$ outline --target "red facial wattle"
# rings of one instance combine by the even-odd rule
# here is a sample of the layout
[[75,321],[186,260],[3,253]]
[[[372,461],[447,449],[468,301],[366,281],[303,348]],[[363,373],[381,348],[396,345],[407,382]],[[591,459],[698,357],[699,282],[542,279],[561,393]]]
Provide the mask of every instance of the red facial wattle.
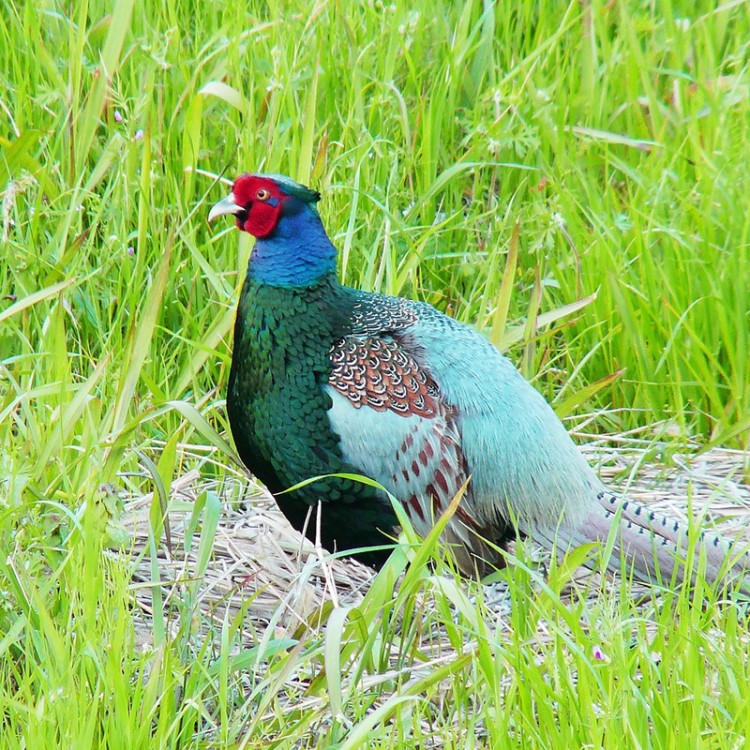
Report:
[[236,205],[245,208],[242,212],[237,214],[237,227],[261,239],[269,236],[275,229],[281,215],[284,200],[287,196],[281,192],[274,181],[247,174],[239,177],[234,183],[232,193]]
[[251,206],[244,223],[240,222],[240,217],[238,217],[238,227],[248,232],[258,238],[264,238],[269,236],[275,229],[280,217],[282,206],[281,200],[271,198],[264,202],[255,201]]

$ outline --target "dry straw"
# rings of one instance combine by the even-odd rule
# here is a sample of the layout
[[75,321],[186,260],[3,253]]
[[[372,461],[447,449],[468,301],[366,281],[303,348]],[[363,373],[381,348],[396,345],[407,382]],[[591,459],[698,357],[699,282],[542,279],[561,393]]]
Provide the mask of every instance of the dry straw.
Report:
[[[361,601],[375,573],[351,559],[334,559],[300,536],[286,521],[271,498],[259,487],[239,476],[220,487],[204,481],[196,469],[178,478],[171,487],[170,504],[182,508],[169,513],[171,545],[161,544],[159,566],[166,603],[182,594],[182,585],[190,581],[197,566],[198,530],[193,544],[185,544],[192,502],[207,489],[220,495],[223,506],[213,546],[213,555],[199,588],[198,604],[204,615],[219,622],[225,618],[227,606],[234,615],[244,606],[251,627],[273,627],[289,633],[303,623],[311,627],[324,602],[352,605]],[[704,519],[707,526],[716,523],[726,537],[750,540],[750,488],[746,480],[750,455],[742,451],[716,448],[700,453],[692,447],[670,455],[667,463],[659,460],[660,446],[632,434],[588,440],[583,450],[605,481],[622,493],[677,517],[685,518],[689,512],[688,497],[693,515]],[[125,519],[134,542],[134,552],[140,556],[135,574],[136,584],[150,583],[152,566],[149,557],[149,510],[153,499],[149,495],[129,500]],[[484,590],[498,616],[507,608],[503,587],[495,585]],[[137,586],[145,634],[151,609],[150,586]],[[591,574],[582,570],[578,581]]]

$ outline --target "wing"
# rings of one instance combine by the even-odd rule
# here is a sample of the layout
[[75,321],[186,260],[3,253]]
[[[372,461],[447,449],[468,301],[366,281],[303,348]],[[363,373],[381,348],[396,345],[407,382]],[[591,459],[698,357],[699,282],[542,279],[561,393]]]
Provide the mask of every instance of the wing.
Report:
[[535,528],[582,523],[597,501],[603,485],[580,453],[549,404],[520,374],[511,362],[478,332],[439,312],[427,304],[381,295],[362,293],[354,308],[355,331],[366,338],[391,337],[429,379],[438,394],[438,402],[449,409],[450,432],[458,438],[464,477],[471,475],[471,484],[462,506],[477,528],[502,530],[514,525],[532,535]]
[[424,303],[411,303],[417,320],[401,333],[404,344],[420,363],[430,371],[445,400],[455,406],[465,464],[473,479],[466,509],[480,524],[510,524],[536,539],[540,529],[551,530],[580,526],[598,504],[597,496],[605,488],[575,445],[561,422],[545,399],[521,376],[512,363],[478,332],[442,314]]
[[[342,453],[346,461],[377,481],[403,503],[412,524],[420,535],[425,536],[468,478],[455,407],[442,398],[439,387],[427,369],[393,335],[351,335],[336,340],[330,350],[332,369],[326,388],[332,401],[329,417],[332,429],[339,435]],[[473,570],[477,559],[494,561],[498,554],[484,543],[482,538],[497,539],[499,530],[492,524],[478,523],[462,505],[444,531],[444,540],[453,546],[459,566],[468,573]]]

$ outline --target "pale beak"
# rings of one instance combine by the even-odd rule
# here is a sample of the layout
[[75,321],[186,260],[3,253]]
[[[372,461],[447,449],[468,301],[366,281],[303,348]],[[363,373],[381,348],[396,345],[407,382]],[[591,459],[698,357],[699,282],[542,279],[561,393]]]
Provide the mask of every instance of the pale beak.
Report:
[[212,221],[217,217],[230,214],[235,215],[242,212],[244,210],[242,206],[238,205],[235,201],[233,194],[230,194],[229,196],[215,204],[211,209],[208,215],[208,222]]

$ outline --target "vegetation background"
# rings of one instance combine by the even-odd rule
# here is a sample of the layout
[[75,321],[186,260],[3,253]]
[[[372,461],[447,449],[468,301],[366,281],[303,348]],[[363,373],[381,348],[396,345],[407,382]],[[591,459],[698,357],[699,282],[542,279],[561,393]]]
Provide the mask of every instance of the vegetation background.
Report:
[[[513,618],[508,627],[484,624],[481,604],[458,585],[446,595],[423,564],[394,599],[382,577],[357,613],[331,614],[328,628],[287,643],[259,631],[257,643],[243,642],[238,621],[207,634],[187,595],[174,627],[156,611],[150,648],[134,647],[132,557],[116,526],[123,499],[156,489],[155,498],[191,467],[218,481],[230,471],[223,404],[236,294],[251,246],[231,229],[208,230],[207,208],[228,190],[216,180],[246,170],[286,173],[323,190],[322,216],[342,254],[341,277],[354,286],[424,299],[487,332],[566,416],[577,414],[594,432],[621,433],[645,428],[666,453],[690,440],[747,450],[750,439],[750,3],[620,0],[415,2],[114,0],[0,0],[0,744],[1,748],[475,746],[541,747],[616,746],[740,747],[750,722],[746,624],[733,608],[693,607],[685,591],[651,613],[659,644],[627,596],[563,605],[554,587],[532,591],[520,575],[511,584]],[[395,623],[429,587],[434,607],[422,619],[447,631],[456,653],[450,661],[430,661]],[[194,522],[205,531],[204,571],[218,504],[203,495]],[[544,648],[528,639],[542,619],[551,635]],[[608,643],[607,665],[586,646],[592,638]],[[162,543],[159,504],[154,503],[154,551]]]

